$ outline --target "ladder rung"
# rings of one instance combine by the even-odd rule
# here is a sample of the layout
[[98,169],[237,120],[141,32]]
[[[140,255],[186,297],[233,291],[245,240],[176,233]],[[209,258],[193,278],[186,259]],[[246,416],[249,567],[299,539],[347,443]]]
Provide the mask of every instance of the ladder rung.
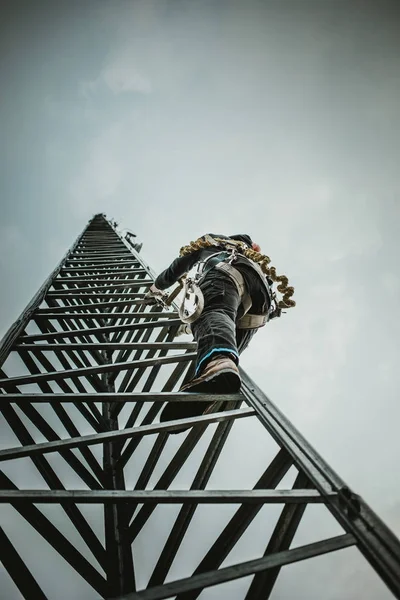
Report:
[[147,322],[116,325],[80,329],[64,331],[58,331],[42,334],[33,334],[21,336],[19,340],[23,342],[57,339],[86,336],[92,334],[96,334],[100,335],[106,333],[118,331],[120,332],[140,329],[164,327],[171,327],[179,325],[183,322],[179,320],[169,320],[164,318],[156,320],[150,320]]
[[177,430],[198,425],[205,425],[217,422],[222,422],[228,420],[254,416],[255,412],[252,408],[244,408],[182,419],[162,423],[145,425],[118,430],[109,431],[66,439],[29,445],[22,446],[0,450],[0,461],[4,461],[8,460],[54,452],[60,452],[66,449],[84,447],[103,443],[108,441],[123,440],[150,435]]
[[[139,312],[114,312],[116,313],[108,312],[93,312],[89,313],[70,314],[66,313],[55,313],[35,314],[34,319],[36,320],[46,318],[46,319],[69,320],[75,320],[96,319],[109,320],[125,318],[139,319],[148,318],[158,318],[157,313]],[[173,312],[167,313],[162,313],[163,318],[170,319],[178,318],[178,313]]]
[[[146,503],[169,504],[288,504],[311,503],[324,503],[324,498],[318,491],[305,489],[251,490],[120,490],[0,490],[0,503],[11,502],[17,502],[22,500],[35,503],[63,503],[67,502],[78,503],[100,504],[133,502],[142,504]],[[338,494],[332,493],[330,498],[334,498]]]
[[59,343],[31,344],[17,344],[13,350],[40,351],[60,351],[83,350],[150,350],[154,349],[161,350],[180,350],[185,349],[196,350],[196,343],[192,342],[113,342],[83,342],[81,343]]
[[28,402],[39,403],[94,403],[98,402],[121,403],[148,402],[153,403],[176,402],[224,402],[241,401],[245,398],[240,394],[224,394],[172,392],[116,392],[112,393],[99,392],[95,393],[25,393],[19,394],[9,393],[1,395],[1,403],[7,403],[23,404]]
[[17,385],[23,385],[48,381],[56,381],[68,378],[83,377],[90,375],[101,373],[107,373],[130,370],[137,368],[145,368],[153,366],[178,362],[186,362],[196,358],[196,353],[186,353],[183,354],[145,359],[118,363],[105,364],[93,366],[42,373],[25,375],[0,379],[0,386],[5,388]]

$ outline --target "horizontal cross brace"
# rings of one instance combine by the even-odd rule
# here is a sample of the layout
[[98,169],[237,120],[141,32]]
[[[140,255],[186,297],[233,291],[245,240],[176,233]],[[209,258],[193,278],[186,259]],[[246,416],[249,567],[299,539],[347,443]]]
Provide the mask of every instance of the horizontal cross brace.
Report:
[[[110,228],[107,223],[107,226],[103,227],[98,227],[94,228],[93,225],[90,226],[85,230],[80,239],[81,241],[89,239],[90,240],[95,239],[96,241],[109,240],[114,240],[119,242],[120,238],[116,232]],[[100,221],[97,221],[97,224],[100,225]]]
[[101,273],[97,274],[90,274],[78,276],[71,276],[64,278],[59,277],[54,280],[58,282],[61,280],[64,281],[89,280],[92,276],[94,278],[105,277],[120,276],[133,275],[141,273],[147,273],[146,269],[122,269],[118,271],[105,271]]
[[101,392],[97,393],[28,393],[22,394],[8,393],[0,395],[0,406],[4,403],[10,403],[23,404],[27,402],[42,403],[78,403],[83,402],[87,403],[104,402],[116,403],[135,402],[151,402],[155,403],[172,402],[215,402],[242,401],[244,397],[240,394],[223,394],[172,392],[128,392],[112,393]]
[[[90,271],[99,272],[105,272],[110,270],[110,266],[108,263],[103,267],[98,266],[80,267],[63,267],[61,271],[62,273],[67,272],[86,272]],[[117,272],[123,271],[124,267],[130,265],[134,266],[135,265],[139,267],[141,266],[139,262],[135,260],[130,261],[124,261],[123,263],[119,263],[111,266],[116,267],[120,264],[122,268],[121,271],[117,270]],[[135,272],[134,268],[131,272]]]
[[[95,217],[94,221],[93,221],[89,227],[85,230],[80,239],[83,240],[89,239],[102,240],[108,239],[113,240],[117,239],[117,235],[114,230],[111,229],[108,223],[106,225],[106,221],[101,221],[99,217]],[[94,223],[96,226],[95,228]]]
[[[277,489],[269,490],[258,489],[254,490],[154,490],[22,490],[0,490],[0,503],[11,503],[22,501],[37,503],[94,503],[98,504],[134,502],[142,504],[146,503],[169,504],[272,504],[323,503],[325,498],[315,490],[301,489],[291,490]],[[333,498],[338,494],[331,493]]]
[[127,256],[131,257],[132,255],[129,250],[124,251],[120,248],[113,249],[91,250],[90,251],[84,250],[78,248],[71,256],[71,258],[83,258],[87,259],[96,258],[102,258],[106,259],[111,258],[117,258],[121,256],[127,257]]
[[193,342],[121,342],[87,343],[83,342],[81,343],[62,343],[32,344],[17,344],[14,349],[20,349],[32,351],[48,351],[59,350],[63,351],[78,350],[148,350],[152,349],[169,350],[179,350],[186,349],[195,350],[197,345]]
[[108,252],[112,251],[117,252],[117,251],[121,252],[128,251],[127,247],[119,240],[105,242],[101,244],[97,242],[90,244],[84,240],[82,240],[75,249],[75,252]]
[[99,247],[103,246],[108,247],[116,247],[126,249],[126,247],[122,240],[116,235],[106,238],[100,238],[96,235],[86,238],[81,238],[79,241],[78,247]]
[[121,441],[129,438],[140,437],[159,433],[172,431],[196,425],[206,425],[211,423],[227,421],[227,420],[247,417],[256,415],[254,409],[246,408],[210,414],[156,424],[152,424],[100,433],[66,439],[11,448],[0,451],[0,461],[8,460],[54,452],[61,452],[66,449],[82,447],[117,440]]
[[107,247],[111,247],[126,248],[123,242],[115,235],[107,237],[99,237],[97,234],[86,237],[80,238],[79,242],[77,247],[100,247],[102,246]]
[[92,260],[84,260],[84,259],[72,261],[68,261],[64,264],[70,266],[68,267],[73,269],[74,265],[79,268],[86,268],[91,270],[95,270],[99,267],[108,269],[120,268],[118,267],[124,268],[129,265],[134,264],[138,264],[138,261],[132,261],[132,257],[128,260],[106,260],[104,259],[96,261]]
[[[110,283],[107,285],[99,285],[95,287],[91,287],[71,288],[71,292],[73,290],[77,292],[93,292],[106,290],[116,288],[124,289],[127,288],[138,288],[152,285],[152,280],[121,280],[121,283]],[[53,285],[57,283],[57,280],[53,280]],[[85,282],[86,285],[89,282]],[[75,281],[74,285],[77,283]]]
[[132,306],[137,305],[142,303],[140,299],[136,300],[124,300],[112,302],[102,303],[93,303],[93,302],[85,304],[71,305],[53,307],[38,309],[35,313],[35,315],[44,315],[50,313],[59,313],[75,311],[79,313],[79,311],[88,309],[90,310],[97,309],[110,308],[114,308],[124,306]]
[[72,254],[67,260],[65,264],[73,264],[83,262],[93,263],[102,262],[109,262],[110,264],[115,261],[119,261],[119,259],[124,259],[132,256],[130,252],[129,252],[114,255],[110,261],[105,261],[104,258],[92,258],[85,254],[80,255],[76,253]]
[[[132,312],[87,312],[85,313],[74,314],[62,313],[39,313],[34,315],[35,320],[41,318],[62,320],[93,319],[105,319],[103,320],[126,318],[138,319],[149,318],[149,319],[158,318],[158,314],[162,314],[162,318],[171,319],[178,318],[178,314],[175,312],[166,313]],[[96,308],[96,306],[92,306],[92,308]]]
[[[100,254],[110,254],[111,251],[105,248],[98,250],[82,251],[82,249],[76,248],[73,253],[69,256],[68,260],[74,259],[78,259],[83,256],[88,256],[92,257],[93,255]],[[124,258],[127,256],[133,256],[129,249],[128,250],[125,246],[121,246],[123,247],[113,249],[112,254],[117,258],[119,257]]]
[[[143,279],[126,279],[126,276],[122,276],[121,278],[116,278],[112,279],[104,278],[86,279],[70,277],[62,278],[64,277],[59,277],[53,280],[54,284],[68,284],[70,283],[75,285],[80,284],[84,285],[91,284],[97,285],[104,284],[116,284],[112,287],[124,287],[120,284],[133,283],[139,283],[143,281]],[[146,271],[142,269],[141,273],[146,273]],[[134,274],[132,271],[130,274]],[[101,277],[99,276],[93,276],[96,277]],[[149,280],[144,280],[147,282]],[[89,277],[93,277],[92,275]]]
[[[55,291],[46,293],[46,298],[63,299],[80,299],[87,300],[91,299],[95,300],[99,299],[103,300],[116,298],[133,299],[137,299],[144,298],[145,294],[144,293],[116,292],[108,294],[102,293],[98,294],[90,293],[81,293],[81,290],[70,291],[64,290],[66,291]],[[91,288],[91,292],[93,292],[93,288]]]
[[137,592],[130,593],[119,597],[114,600],[163,600],[167,598],[174,598],[180,594],[213,586],[262,572],[268,569],[278,568],[296,562],[352,546],[357,542],[351,534],[345,534],[289,550],[273,553],[261,558],[233,565],[216,570],[194,575],[190,577],[166,583],[162,585]]
[[54,381],[67,378],[76,377],[85,377],[93,374],[129,370],[137,368],[145,368],[156,365],[167,364],[190,361],[196,357],[196,353],[186,353],[182,354],[169,356],[115,363],[98,365],[87,367],[40,373],[0,379],[0,387],[7,387],[17,385],[24,385],[33,383],[37,383],[45,381]]
[[[84,336],[92,334],[103,334],[115,331],[123,332],[124,331],[161,327],[169,327],[182,324],[180,320],[174,320],[160,319],[157,321],[149,321],[149,322],[107,326],[81,329],[77,330],[63,331],[59,331],[43,334],[33,334],[20,337],[20,341],[29,341],[65,338]],[[149,313],[156,315],[162,313]]]
[[80,238],[79,245],[96,243],[94,244],[99,245],[117,245],[121,247],[125,247],[121,239],[116,234],[112,234],[108,237],[103,237],[105,238],[99,237],[97,233],[92,236],[87,237],[88,234],[85,234],[84,237]]
[[77,248],[107,248],[126,249],[126,246],[118,239],[114,237],[107,239],[100,239],[96,237],[87,239],[83,237],[79,242]]
[[88,245],[84,246],[82,245],[77,247],[75,251],[72,255],[74,257],[87,256],[91,257],[93,256],[97,256],[104,257],[102,256],[127,255],[132,255],[129,249],[126,248],[123,244],[119,245],[102,245],[94,244],[89,246]]
[[93,247],[97,251],[99,248],[108,250],[109,249],[114,250],[125,251],[128,249],[123,242],[117,239],[105,241],[101,242],[100,244],[98,240],[81,240],[75,250],[85,250],[89,249],[90,252]]

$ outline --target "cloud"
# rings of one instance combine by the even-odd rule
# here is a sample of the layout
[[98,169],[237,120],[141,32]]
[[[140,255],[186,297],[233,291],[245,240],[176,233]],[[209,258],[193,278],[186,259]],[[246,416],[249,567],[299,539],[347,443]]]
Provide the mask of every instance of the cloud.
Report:
[[122,64],[117,61],[107,65],[96,79],[89,81],[80,82],[80,93],[87,99],[91,99],[93,95],[102,91],[102,87],[106,87],[114,94],[132,93],[147,94],[151,93],[152,89],[151,81],[132,64]]
[[[153,91],[152,75],[158,71],[157,65],[165,59],[166,47],[165,33],[163,33],[162,14],[162,6],[152,0],[139,0],[125,6],[119,5],[117,14],[113,8],[104,7],[101,11],[109,29],[114,33],[113,43],[104,61],[103,67],[96,78],[80,82],[80,92],[85,98],[90,99],[95,95],[107,89],[116,95],[131,93],[147,95]],[[154,33],[154,27],[157,31],[156,39],[149,41]]]
[[[54,55],[47,68],[41,52],[40,63],[26,63],[40,91],[45,85],[44,120],[38,122],[30,83],[17,98],[26,100],[25,121],[40,124],[28,140],[19,119],[11,139],[21,140],[32,170],[32,158],[38,158],[40,179],[33,182],[16,151],[15,170],[8,171],[12,209],[31,220],[31,213],[14,201],[17,178],[25,185],[20,196],[26,202],[36,190],[38,198],[29,228],[41,243],[27,249],[18,227],[4,227],[0,246],[0,262],[13,285],[4,286],[3,297],[9,295],[9,309],[3,304],[7,324],[19,297],[24,305],[92,213],[103,211],[137,233],[144,242],[143,257],[156,269],[166,268],[183,244],[207,231],[249,231],[271,258],[279,273],[287,273],[299,306],[257,334],[242,360],[244,368],[354,488],[383,511],[386,502],[399,499],[398,485],[392,475],[396,470],[399,372],[396,361],[399,284],[396,260],[398,244],[397,177],[398,136],[396,129],[398,53],[388,24],[327,6],[313,12],[255,2],[244,11],[241,2],[142,1],[105,3],[90,21],[91,33],[68,27],[64,18],[65,41],[54,38],[61,57],[68,56],[68,63]],[[291,573],[292,588],[280,597],[290,598],[304,590],[308,598],[346,598],[347,572],[328,568],[311,594],[309,572]],[[262,468],[265,461],[264,438],[250,428],[230,441],[241,461],[236,477],[251,480],[242,448],[252,452],[251,469]],[[363,571],[348,559],[349,569],[355,571],[352,597],[363,597]],[[29,277],[36,282],[32,291],[26,289]],[[368,597],[380,598],[372,586]],[[255,534],[251,544],[265,542]],[[29,273],[24,253],[30,251]],[[37,151],[45,137],[45,153]],[[77,60],[72,56],[68,45],[73,44]],[[309,532],[320,531],[318,522]],[[16,64],[13,73],[24,73]]]
[[148,78],[142,74],[132,65],[118,65],[111,66],[104,70],[102,76],[107,86],[116,94],[126,92],[139,92],[145,94],[150,93],[152,88],[151,83]]
[[70,200],[76,214],[86,216],[88,212],[95,211],[109,201],[118,192],[123,176],[123,161],[121,161],[120,144],[122,132],[120,124],[117,123],[106,128],[96,137],[89,141],[86,147],[82,169],[80,173],[75,176],[70,185]]
[[11,253],[14,257],[22,257],[24,253],[27,249],[28,245],[21,229],[13,224],[8,224],[0,226],[0,267],[5,267],[9,265],[9,257]]

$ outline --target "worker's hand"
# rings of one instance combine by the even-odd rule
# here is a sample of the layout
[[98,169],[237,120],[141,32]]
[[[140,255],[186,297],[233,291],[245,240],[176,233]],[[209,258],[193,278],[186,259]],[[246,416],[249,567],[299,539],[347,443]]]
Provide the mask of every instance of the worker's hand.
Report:
[[154,284],[152,284],[145,296],[143,302],[144,304],[153,305],[157,304],[162,300],[163,300],[165,295],[163,291],[158,289]]

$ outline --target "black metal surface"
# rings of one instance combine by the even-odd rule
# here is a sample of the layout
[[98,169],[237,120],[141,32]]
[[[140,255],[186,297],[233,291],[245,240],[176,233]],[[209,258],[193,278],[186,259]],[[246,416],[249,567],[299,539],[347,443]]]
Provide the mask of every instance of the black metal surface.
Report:
[[[112,403],[123,403],[148,402],[155,403],[174,402],[201,402],[207,400],[211,402],[219,400],[223,402],[243,400],[239,394],[213,394],[193,393],[189,395],[182,393],[167,392],[117,392],[112,395]],[[33,403],[68,403],[81,402],[90,403],[107,401],[111,394],[104,392],[97,393],[79,393],[73,394],[47,393],[25,393],[17,394],[13,393],[5,394],[0,397],[0,404],[12,403],[21,404],[32,402]]]
[[[12,479],[0,471],[0,503],[9,503],[102,598],[195,600],[205,588],[253,574],[245,599],[270,598],[282,566],[356,544],[395,596],[400,599],[400,542],[363,501],[352,492],[244,372],[241,394],[229,395],[179,394],[179,385],[193,377],[195,343],[174,338],[179,324],[176,307],[165,309],[144,305],[142,300],[156,276],[140,254],[120,237],[103,215],[96,215],[0,342],[0,411],[20,445],[0,450],[0,461],[17,467],[26,459],[48,488],[18,489]],[[276,457],[265,456],[264,472],[251,490],[207,489],[238,419],[255,419],[255,415],[278,445]],[[177,559],[200,503],[220,509],[221,505],[238,504],[236,511],[193,568],[193,576],[164,584]],[[149,534],[153,512],[167,504],[182,504],[163,545],[149,539],[155,555],[146,590],[136,591],[135,565],[139,539]],[[284,504],[262,558],[227,567],[220,568],[255,518],[263,529],[262,506]],[[308,504],[324,504],[347,534],[295,549],[289,549]],[[24,540],[0,532],[3,564],[24,598],[46,598],[17,548]],[[103,573],[104,577],[35,504],[58,504]],[[158,416],[164,402],[202,402],[206,400],[217,403],[209,414],[159,424]],[[99,538],[85,511],[98,504],[103,512],[104,544]],[[176,481],[198,452],[203,455],[182,489],[174,489]],[[276,489],[293,464],[299,470],[292,489]],[[63,465],[82,483],[82,488],[65,483]],[[211,437],[206,436],[208,426],[216,427]],[[129,490],[125,481],[136,473]],[[62,457],[63,463],[52,463],[54,457]],[[185,427],[185,434],[170,436]],[[57,598],[56,588],[48,600]],[[147,443],[146,458],[140,458]],[[249,407],[237,408],[245,400]]]
[[[316,490],[251,490],[247,491],[241,490],[192,490],[188,491],[172,490],[139,490],[107,490],[95,491],[67,490],[27,490],[23,491],[7,490],[0,490],[0,503],[15,503],[26,500],[35,503],[89,503],[112,504],[132,502],[143,504],[168,504],[172,503],[176,504],[215,504],[284,504],[323,503],[323,498]],[[332,493],[330,497],[335,498],[336,494]]]
[[[104,506],[104,514],[105,536],[107,557],[106,572],[109,591],[110,595],[116,592],[123,594],[136,589],[136,585],[132,551],[127,532],[129,521],[126,504],[117,504],[113,502]],[[107,492],[113,496],[126,493],[124,471],[119,464],[120,452],[120,447],[112,438],[103,443],[103,468]],[[119,433],[118,420],[112,414],[112,406],[111,399],[115,389],[114,383],[110,379],[110,373],[106,372],[103,376],[105,385],[110,395],[108,401],[102,403],[103,415],[107,423],[107,429],[111,432]],[[104,350],[104,356],[106,361],[111,364],[111,352]]]
[[[25,502],[13,505],[15,509],[72,567],[103,597],[106,597],[106,582],[104,578],[51,522],[37,507],[33,506],[31,502]],[[12,490],[17,488],[13,483],[4,473],[0,472],[0,489],[6,488]]]
[[[267,546],[264,556],[289,549],[307,505],[300,503],[296,505],[287,505],[284,507]],[[269,598],[279,574],[281,566],[257,573],[253,579],[246,595],[245,600],[251,600],[255,598]],[[293,490],[309,486],[308,478],[303,473],[299,473],[293,486]]]
[[0,560],[22,595],[26,600],[47,600],[47,598],[35,579],[31,573],[5,533],[2,527],[0,527]]
[[[350,490],[333,470],[250,378],[247,374],[242,373],[243,377],[245,395],[249,403],[257,411],[257,416],[278,443],[290,452],[299,468],[304,472],[312,483],[326,499],[326,505],[333,515],[346,531],[354,535],[360,550],[396,597],[400,599],[400,541],[379,518],[365,502]],[[332,491],[338,494],[334,499],[331,495]]]
[[[106,558],[104,550],[95,534],[85,519],[76,506],[70,505],[69,506],[63,505],[65,512],[91,551],[93,555],[103,568]],[[54,488],[64,489],[62,482],[48,462],[42,457],[34,457],[33,463],[49,487]],[[4,412],[7,421],[22,444],[28,444],[33,442],[32,438],[26,428],[10,406]],[[79,463],[79,462],[72,454],[72,458],[80,465],[77,469],[78,474],[84,472],[82,479],[85,480],[86,472]],[[95,490],[99,487],[96,481],[95,483]],[[76,466],[73,459],[71,467]]]
[[63,452],[71,448],[79,448],[109,442],[115,440],[123,440],[135,437],[141,438],[146,435],[177,430],[182,428],[182,426],[204,425],[205,426],[212,423],[252,416],[255,414],[252,408],[238,410],[226,411],[219,413],[213,413],[208,415],[177,420],[164,423],[149,424],[125,429],[121,429],[78,437],[73,437],[62,440],[57,439],[53,442],[37,443],[0,451],[0,461],[21,458],[28,456],[32,457],[41,454],[53,452]]
[[[262,508],[262,504],[260,503],[253,506],[246,506],[242,505],[235,513],[217,539],[198,566],[193,575],[195,575],[218,569],[229,553],[238,542],[246,530]],[[292,465],[292,461],[289,455],[285,450],[281,449],[272,461],[254,487],[254,491],[263,488],[269,488],[274,489],[280,482],[286,474]],[[201,592],[201,588],[186,594],[183,600],[194,600]]]
[[[143,330],[150,328],[164,327],[166,325],[169,327],[180,325],[181,322],[177,319],[173,318],[167,322],[166,319],[159,319],[159,322],[155,321],[143,323],[139,323],[124,325],[116,325],[101,327],[88,328],[71,331],[58,331],[53,333],[41,334],[34,334],[22,336],[19,340],[19,343],[31,341],[40,341],[87,336],[91,334],[95,334],[99,335],[99,330],[100,328],[102,333],[127,331],[131,331],[132,329]],[[158,317],[155,315],[151,315],[147,318],[154,319]]]
[[120,372],[126,370],[138,367],[141,368],[163,364],[169,364],[182,361],[186,362],[194,358],[196,353],[190,354],[175,355],[162,358],[145,359],[138,361],[133,361],[126,363],[119,363],[105,364],[89,367],[84,367],[66,370],[67,371],[58,371],[29,375],[11,378],[0,379],[0,387],[6,389],[16,385],[23,385],[53,380],[59,380],[74,377],[84,377],[88,375],[100,373],[108,373],[116,371]]
[[312,544],[274,554],[258,559],[241,563],[228,567],[172,582],[133,594],[123,596],[118,600],[160,600],[173,597],[181,598],[186,597],[183,592],[200,591],[209,587],[257,573],[269,568],[275,568],[352,546],[356,542],[351,534],[346,534]]
[[[170,569],[188,528],[194,515],[197,506],[184,504],[172,528],[169,536],[163,548],[153,572],[149,580],[149,587],[155,586],[163,583]],[[230,421],[219,424],[207,449],[191,486],[192,490],[205,488],[210,478],[234,422]],[[227,406],[227,410],[231,409],[239,404],[238,402],[230,402]]]

